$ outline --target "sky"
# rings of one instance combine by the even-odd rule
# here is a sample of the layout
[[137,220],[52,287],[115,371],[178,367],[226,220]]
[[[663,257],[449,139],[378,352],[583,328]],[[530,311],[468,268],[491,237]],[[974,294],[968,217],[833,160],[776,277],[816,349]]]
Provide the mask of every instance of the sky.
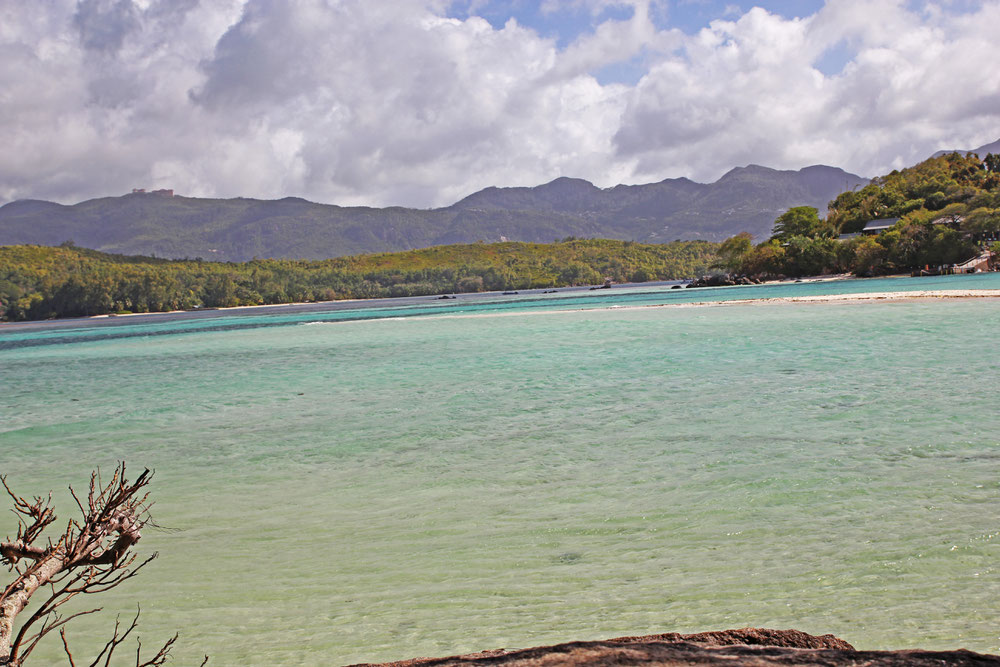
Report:
[[486,186],[531,186],[562,176],[584,178],[601,187],[682,177],[710,183],[735,166],[758,164],[785,170],[823,163],[869,177],[913,164],[940,149],[969,149],[1000,139],[999,0],[327,0],[0,0],[0,203],[29,198],[69,203],[146,188],[170,188],[185,196],[277,198],[293,196],[340,205],[433,207],[447,205]]

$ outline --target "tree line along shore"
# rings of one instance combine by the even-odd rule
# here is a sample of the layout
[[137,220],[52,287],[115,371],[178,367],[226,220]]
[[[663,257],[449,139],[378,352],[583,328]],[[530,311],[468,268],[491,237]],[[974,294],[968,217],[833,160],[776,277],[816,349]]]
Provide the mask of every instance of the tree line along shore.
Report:
[[0,246],[0,320],[14,321],[87,316],[116,313],[135,313],[348,299],[431,295],[447,293],[492,291],[599,284],[609,279],[618,283],[682,279],[706,272],[715,260],[718,244],[701,241],[645,244],[628,241],[569,239],[550,244],[508,242],[441,246],[403,252],[352,256],[319,261],[265,259],[241,263],[224,263],[195,260],[175,260],[107,254],[67,244],[57,247],[33,246]]
[[649,244],[618,240],[569,238],[550,244],[512,242],[448,245],[394,253],[369,254],[314,261],[267,259],[228,263],[107,254],[66,243],[58,247],[0,245],[0,321],[10,321],[348,299],[411,296],[600,284],[608,280],[621,283],[688,279],[713,270],[762,280],[839,273],[869,276],[918,272],[1000,253],[1000,156],[951,153],[878,178],[864,187],[839,194],[831,203],[825,219],[812,207],[793,207],[777,218],[771,237],[755,245],[749,232],[735,235],[720,244],[702,241]]

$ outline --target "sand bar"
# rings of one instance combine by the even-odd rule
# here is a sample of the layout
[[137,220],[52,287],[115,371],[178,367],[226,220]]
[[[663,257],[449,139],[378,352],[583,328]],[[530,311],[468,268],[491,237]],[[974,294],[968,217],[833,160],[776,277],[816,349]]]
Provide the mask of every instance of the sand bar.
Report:
[[348,324],[384,321],[412,321],[417,322],[428,319],[464,319],[553,315],[600,311],[622,311],[655,308],[676,309],[741,305],[745,306],[795,304],[801,303],[822,304],[826,303],[849,304],[904,302],[922,300],[1000,299],[1000,289],[980,289],[976,290],[932,290],[800,296],[689,302],[681,303],[624,305],[616,304],[577,308],[553,309],[538,309],[504,312],[458,313],[451,314],[441,313],[418,318],[398,317],[375,318],[360,320],[322,321],[313,324]]
[[666,304],[651,306],[652,307],[711,306],[786,303],[827,303],[831,302],[844,303],[895,302],[924,299],[934,299],[938,300],[951,299],[1000,298],[1000,289],[980,289],[976,290],[930,290],[835,294],[761,298],[698,302],[682,304]]

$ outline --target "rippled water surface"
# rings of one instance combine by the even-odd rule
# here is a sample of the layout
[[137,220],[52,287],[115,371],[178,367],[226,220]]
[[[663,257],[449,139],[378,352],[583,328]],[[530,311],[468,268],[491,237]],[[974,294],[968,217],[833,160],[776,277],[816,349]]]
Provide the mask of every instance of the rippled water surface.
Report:
[[[913,646],[1000,651],[997,627],[1000,593],[1000,300],[808,305],[734,305],[723,308],[616,308],[612,306],[754,296],[771,287],[722,291],[645,289],[432,303],[426,300],[344,310],[320,306],[292,311],[0,328],[0,469],[18,492],[54,490],[67,518],[65,484],[84,485],[91,466],[155,467],[156,529],[147,529],[138,551],[162,554],[145,573],[104,599],[105,614],[81,618],[71,638],[82,654],[110,629],[115,612],[128,613],[141,601],[144,646],[180,630],[177,665],[209,652],[215,665],[316,664],[382,660],[621,635],[758,625],[836,634],[865,649]],[[1000,286],[996,276],[784,286],[785,294]],[[3,513],[0,534],[12,533],[13,516]],[[58,656],[56,637],[42,658]]]

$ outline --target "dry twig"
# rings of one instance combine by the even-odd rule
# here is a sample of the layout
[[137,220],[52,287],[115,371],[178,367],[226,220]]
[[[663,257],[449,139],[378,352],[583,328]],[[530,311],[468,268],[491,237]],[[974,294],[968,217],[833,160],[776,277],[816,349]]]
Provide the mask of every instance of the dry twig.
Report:
[[[0,562],[16,575],[0,596],[0,667],[20,667],[44,636],[58,628],[70,667],[76,665],[65,636],[65,625],[74,618],[99,611],[92,609],[62,617],[56,610],[75,596],[100,593],[116,587],[133,577],[156,557],[155,553],[139,563],[131,548],[141,537],[141,529],[150,522],[147,487],[153,474],[147,469],[133,481],[127,480],[124,462],[117,466],[111,480],[104,485],[98,471],[92,473],[85,502],[70,488],[81,516],[68,522],[65,530],[54,539],[43,539],[43,532],[57,520],[51,505],[51,495],[28,500],[12,491],[2,475],[0,482],[14,503],[13,511],[19,520],[15,539],[0,543]],[[137,627],[139,612],[123,632],[117,619],[112,637],[89,666],[108,665],[114,652]],[[153,657],[143,661],[140,657],[141,643],[136,653],[135,667],[151,667],[164,664],[177,635],[165,643]],[[15,629],[17,617],[40,588],[48,593],[36,610]]]

